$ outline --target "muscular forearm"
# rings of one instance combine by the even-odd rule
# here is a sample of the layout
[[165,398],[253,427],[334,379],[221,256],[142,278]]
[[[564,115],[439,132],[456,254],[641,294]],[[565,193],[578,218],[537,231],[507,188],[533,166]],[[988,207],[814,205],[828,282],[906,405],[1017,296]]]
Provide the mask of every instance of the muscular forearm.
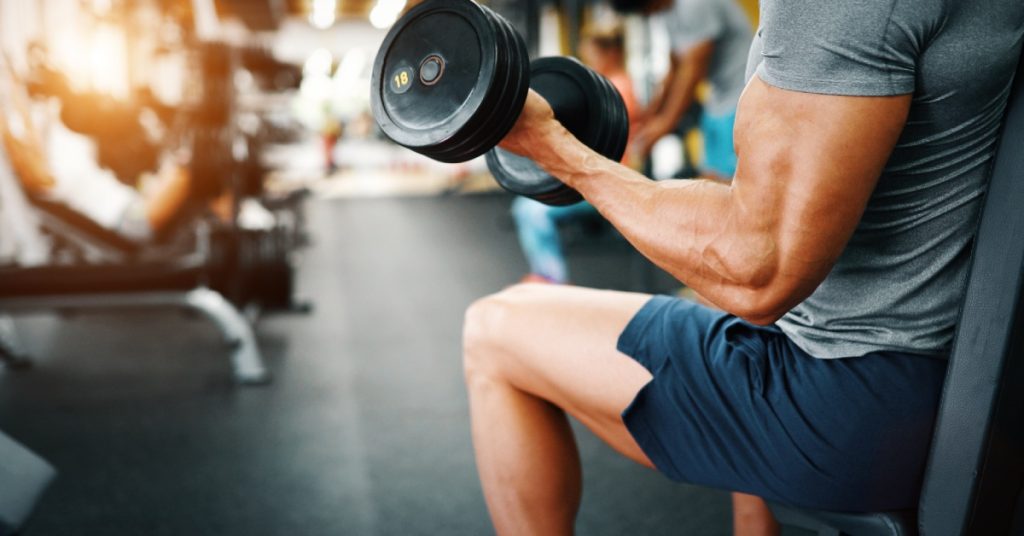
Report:
[[772,322],[780,313],[774,285],[779,259],[771,222],[761,212],[744,210],[743,193],[730,185],[709,180],[653,182],[626,167],[601,157],[575,139],[559,125],[554,124],[544,133],[531,156],[551,173],[579,191],[645,256],[721,308],[755,322]]

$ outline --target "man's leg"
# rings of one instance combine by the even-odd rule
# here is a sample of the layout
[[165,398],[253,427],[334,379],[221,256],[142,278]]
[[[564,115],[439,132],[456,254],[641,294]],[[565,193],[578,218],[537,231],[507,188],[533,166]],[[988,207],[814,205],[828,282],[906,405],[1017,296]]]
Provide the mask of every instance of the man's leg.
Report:
[[615,349],[618,337],[635,313],[649,299],[648,295],[543,285],[520,285],[474,303],[467,312],[464,337],[464,359],[471,414],[473,439],[479,473],[490,514],[499,534],[571,534],[581,492],[581,471],[575,442],[565,414],[571,414],[619,452],[648,467],[654,467],[627,430],[620,415],[652,376],[644,367]]
[[775,519],[764,500],[757,496],[735,492],[732,495],[734,536],[775,536],[779,534],[781,529],[779,524]]

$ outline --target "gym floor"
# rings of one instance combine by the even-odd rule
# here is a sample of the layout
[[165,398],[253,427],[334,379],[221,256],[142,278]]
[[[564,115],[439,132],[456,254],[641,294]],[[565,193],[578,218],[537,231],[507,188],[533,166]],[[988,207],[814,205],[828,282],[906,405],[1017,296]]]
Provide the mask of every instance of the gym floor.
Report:
[[[60,471],[60,477],[41,503],[25,536],[76,534],[132,535],[195,534],[397,535],[484,534],[491,532],[473,461],[460,360],[460,330],[464,308],[473,300],[516,281],[526,271],[506,212],[511,198],[500,194],[462,197],[314,201],[308,209],[315,242],[301,260],[299,291],[316,302],[312,315],[267,317],[258,325],[259,340],[275,380],[263,388],[232,385],[226,354],[212,325],[177,312],[135,312],[33,316],[18,318],[19,333],[35,358],[35,369],[22,372],[0,370],[0,428],[50,460]],[[675,483],[623,459],[585,431],[578,434],[587,485],[577,527],[583,535],[660,534],[724,535],[730,532],[728,496],[723,492]],[[614,288],[635,288],[638,258],[614,238],[610,247],[571,249],[570,264],[578,283]]]

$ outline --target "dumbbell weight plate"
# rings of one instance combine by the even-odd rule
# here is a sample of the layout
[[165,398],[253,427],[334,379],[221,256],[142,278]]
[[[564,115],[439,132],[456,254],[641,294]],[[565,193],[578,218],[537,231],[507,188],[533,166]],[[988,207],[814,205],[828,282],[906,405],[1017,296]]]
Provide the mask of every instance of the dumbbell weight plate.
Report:
[[[615,108],[624,106],[620,97],[614,89],[609,93],[610,84],[603,83],[601,78],[576,60],[564,57],[552,57],[535,60],[531,66],[530,86],[550,103],[558,120],[583,143],[607,157],[616,160],[620,159],[624,150],[617,141],[621,136],[621,130],[628,130],[628,123],[623,125]],[[488,166],[498,183],[507,190],[553,205],[571,204],[582,199],[578,193],[544,171],[530,160],[497,148],[487,154]]]
[[507,85],[508,98],[502,102],[499,118],[491,127],[486,146],[488,151],[494,147],[504,138],[514,125],[518,118],[525,103],[530,83],[530,63],[529,54],[524,40],[508,21],[496,14],[491,12],[495,19],[503,28],[510,41],[509,50],[512,69]]
[[628,142],[630,125],[626,105],[620,93],[608,79],[598,76],[602,84],[606,87],[607,95],[605,101],[610,107],[608,126],[611,134],[607,142],[607,154],[618,155],[618,161],[624,155]]
[[495,20],[491,11],[485,7],[478,5],[490,24],[495,36],[494,56],[495,62],[495,72],[487,94],[480,103],[478,112],[474,113],[461,129],[458,137],[447,141],[428,152],[422,152],[431,158],[444,162],[459,162],[468,160],[487,150],[486,139],[489,126],[495,122],[502,105],[508,98],[508,80],[513,73],[508,38],[500,24]]
[[608,79],[591,70],[590,73],[603,95],[600,101],[604,105],[602,110],[601,131],[598,144],[594,149],[604,155],[622,155],[625,149],[624,144],[628,137],[628,118],[625,113],[625,105],[619,93]]
[[614,129],[618,126],[614,120],[615,115],[614,110],[615,103],[608,91],[608,86],[604,78],[592,70],[587,70],[602,97],[596,101],[600,107],[598,115],[601,119],[598,125],[599,134],[597,136],[597,141],[593,148],[598,152],[603,154],[610,151],[613,142],[614,134]]
[[496,26],[481,6],[467,0],[431,0],[412,9],[396,23],[386,37],[375,60],[372,77],[371,106],[373,114],[385,135],[401,145],[426,154],[466,142],[491,111],[487,105],[496,106],[495,83],[504,83],[499,57],[506,53],[499,49],[499,37]]
[[[602,91],[590,71],[576,60],[563,57],[551,57],[535,60],[531,65],[530,86],[550,103],[558,120],[571,132],[592,148],[599,149],[599,139],[601,132]],[[568,204],[580,199],[571,200],[566,197],[568,187],[542,170],[531,160],[517,156],[500,149],[488,152],[488,166],[501,186],[511,191],[548,203]]]
[[484,154],[499,142],[513,126],[526,99],[529,75],[528,54],[525,43],[505,20],[486,7],[479,6],[491,19],[498,37],[497,42],[498,53],[496,75],[492,88],[492,94],[481,105],[482,110],[464,127],[467,133],[464,139],[457,143],[447,143],[441,148],[428,154],[432,158],[445,162],[463,162]]

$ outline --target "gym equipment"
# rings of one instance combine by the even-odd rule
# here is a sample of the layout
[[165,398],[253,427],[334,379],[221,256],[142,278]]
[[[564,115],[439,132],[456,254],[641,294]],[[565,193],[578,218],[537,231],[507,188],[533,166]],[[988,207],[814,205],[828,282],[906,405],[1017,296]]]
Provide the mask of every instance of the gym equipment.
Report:
[[199,86],[193,97],[197,100],[190,104],[190,121],[203,127],[222,128],[231,123],[234,114],[235,94],[233,79],[235,71],[234,51],[229,44],[218,42],[203,42],[193,50],[195,75]]
[[310,312],[312,305],[296,299],[294,295],[295,266],[292,260],[292,253],[298,248],[291,229],[283,224],[267,229],[242,229],[231,227],[213,229],[210,237],[211,257],[207,272],[209,287],[219,292],[238,308],[258,307],[263,312],[289,311],[294,312]]
[[60,120],[68,129],[93,139],[97,146],[97,161],[100,166],[111,170],[120,181],[130,186],[136,187],[140,174],[157,169],[160,153],[159,143],[151,140],[141,119],[145,105],[134,100],[123,102],[100,93],[84,92],[74,89],[65,74],[49,65],[40,47],[29,47],[29,72],[24,84],[28,94],[34,96],[54,97],[61,102]]
[[374,115],[385,134],[399,144],[442,162],[460,162],[482,155],[497,143],[512,127],[525,101],[529,75],[525,44],[508,23],[488,9],[469,0],[428,0],[411,10],[396,23],[386,37],[374,62],[371,102]]
[[[549,57],[532,61],[530,86],[550,103],[558,120],[583,143],[610,158],[617,160],[622,157],[627,144],[629,124],[625,106],[620,95],[608,81],[576,60],[568,57]],[[543,170],[530,159],[496,148],[487,153],[487,164],[498,183],[506,189],[551,205],[567,205],[583,200],[580,194]]]
[[31,513],[37,501],[56,476],[56,471],[50,464],[4,434],[0,433],[0,482],[4,483],[0,487],[0,536],[14,535],[18,533]]
[[232,133],[228,129],[220,127],[205,127],[201,126],[193,129],[191,144],[191,159],[189,163],[189,170],[193,179],[191,195],[193,199],[205,201],[215,198],[231,186],[231,180],[236,164],[232,151],[231,138]]
[[562,57],[542,58],[530,64],[523,39],[502,16],[470,0],[427,0],[409,11],[391,29],[378,52],[373,67],[371,101],[372,112],[383,133],[397,143],[441,162],[462,162],[489,152],[488,165],[503,188],[551,204],[568,204],[582,199],[578,194],[528,160],[494,148],[508,134],[522,110],[528,91],[531,87],[552,104],[556,117],[582,142],[607,157],[618,161],[624,152],[628,131],[628,120],[622,98],[608,81],[574,59]]

